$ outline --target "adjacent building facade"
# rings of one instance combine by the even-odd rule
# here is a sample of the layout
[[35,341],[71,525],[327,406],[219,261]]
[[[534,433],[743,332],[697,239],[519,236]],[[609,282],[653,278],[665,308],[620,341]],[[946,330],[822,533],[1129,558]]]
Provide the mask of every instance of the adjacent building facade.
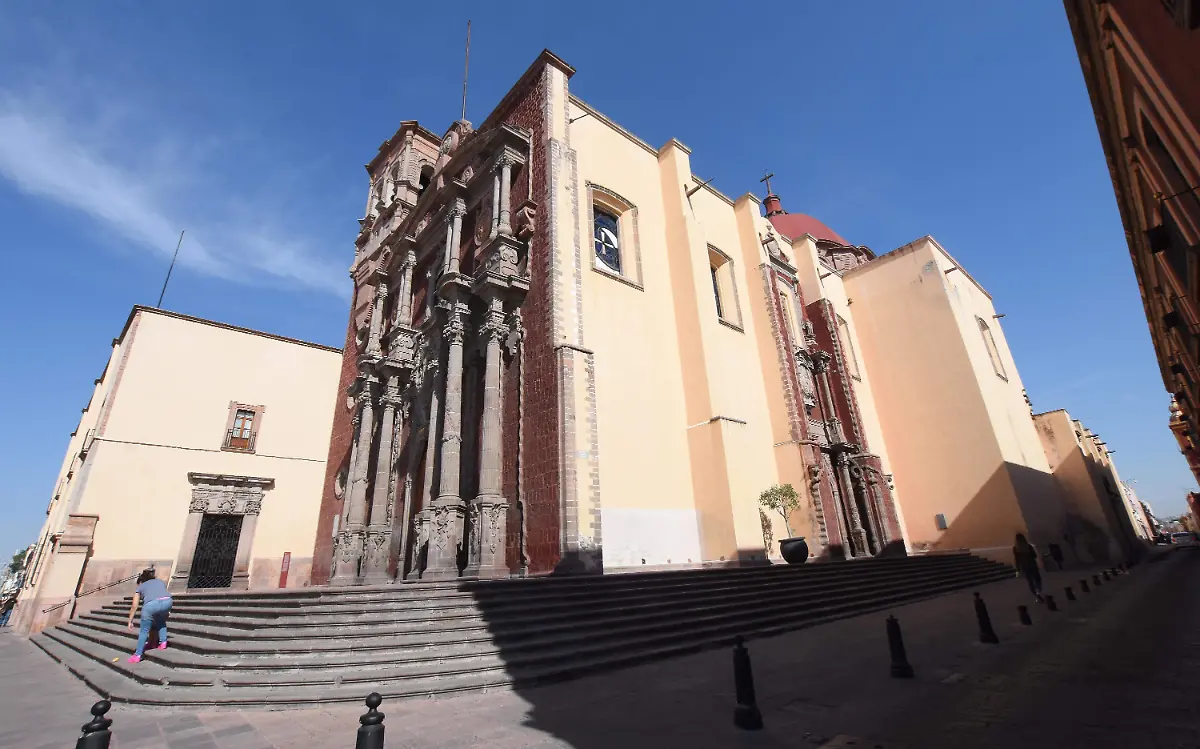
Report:
[[1062,489],[1066,508],[1065,539],[1082,561],[1099,563],[1125,560],[1134,557],[1152,534],[1140,502],[1130,488],[1121,480],[1105,442],[1062,409],[1035,415],[1034,419],[1053,475]]
[[1189,446],[1198,443],[1197,420],[1200,416],[1200,264],[1196,251],[1200,241],[1200,3],[1195,0],[1066,0],[1065,4],[1100,133],[1163,381],[1176,402],[1178,415],[1171,427]]
[[[29,563],[15,623],[22,631],[35,631],[71,614],[74,598],[154,565],[171,589],[293,587],[307,585],[337,378],[342,359],[339,350],[141,306],[133,308],[71,439],[40,537]],[[80,599],[77,606],[89,608],[131,591],[133,583]]]

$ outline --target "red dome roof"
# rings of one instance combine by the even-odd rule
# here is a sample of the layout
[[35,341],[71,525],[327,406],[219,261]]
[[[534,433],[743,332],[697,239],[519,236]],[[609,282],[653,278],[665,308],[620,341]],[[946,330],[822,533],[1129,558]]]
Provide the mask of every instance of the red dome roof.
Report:
[[782,234],[790,239],[797,239],[807,234],[819,239],[830,240],[843,245],[851,244],[818,219],[804,214],[794,213],[781,213],[768,217],[775,229]]

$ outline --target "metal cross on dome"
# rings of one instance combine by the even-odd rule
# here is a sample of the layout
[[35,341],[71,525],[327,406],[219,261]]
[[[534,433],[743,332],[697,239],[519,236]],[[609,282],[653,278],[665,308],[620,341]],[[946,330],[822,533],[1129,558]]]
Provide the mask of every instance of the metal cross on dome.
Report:
[[770,183],[771,178],[775,177],[775,173],[769,173],[765,171],[764,173],[765,175],[759,182],[765,182],[768,195],[773,195],[772,189]]

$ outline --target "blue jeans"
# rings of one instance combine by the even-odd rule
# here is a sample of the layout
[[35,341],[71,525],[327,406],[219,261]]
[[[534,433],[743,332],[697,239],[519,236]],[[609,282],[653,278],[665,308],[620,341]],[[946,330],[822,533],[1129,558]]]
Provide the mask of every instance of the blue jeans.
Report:
[[168,633],[166,625],[167,619],[172,603],[171,597],[144,602],[142,606],[140,629],[135,655],[140,656],[142,655],[152,628],[157,628],[159,632],[159,643],[166,642]]

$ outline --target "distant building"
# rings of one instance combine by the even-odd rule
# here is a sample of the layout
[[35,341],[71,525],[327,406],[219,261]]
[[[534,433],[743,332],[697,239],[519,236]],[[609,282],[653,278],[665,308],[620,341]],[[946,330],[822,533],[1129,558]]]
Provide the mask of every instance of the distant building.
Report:
[[[1114,187],[1163,382],[1177,402],[1178,419],[1172,425],[1186,451],[1200,444],[1197,429],[1200,407],[1200,262],[1196,249],[1200,242],[1200,2],[1193,0],[1066,0],[1065,4]],[[1194,456],[1188,458],[1195,472]]]
[[[71,614],[70,599],[154,565],[172,590],[203,588],[264,588],[280,586],[284,555],[291,554],[286,586],[307,586],[338,373],[341,365],[340,350],[141,306],[133,308],[70,441],[45,522],[29,566],[15,623],[23,631],[36,631]],[[131,584],[79,600],[80,608],[91,608],[132,590]],[[42,610],[63,603],[68,604],[45,614]]]
[[1140,504],[1121,480],[1105,443],[1064,409],[1035,415],[1034,419],[1051,471],[1062,489],[1067,511],[1066,539],[1083,562],[1112,562],[1135,558],[1152,533],[1140,510]]

